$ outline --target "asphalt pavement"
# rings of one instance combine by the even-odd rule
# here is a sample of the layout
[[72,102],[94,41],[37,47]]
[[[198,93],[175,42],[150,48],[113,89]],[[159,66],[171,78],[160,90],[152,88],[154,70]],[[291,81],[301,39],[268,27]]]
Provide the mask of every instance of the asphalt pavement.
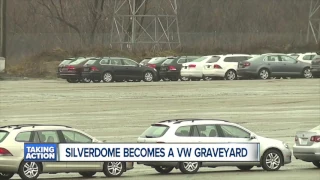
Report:
[[[208,118],[223,119],[238,123],[262,136],[273,138],[288,142],[291,148],[294,142],[295,131],[310,129],[320,124],[320,79],[278,79],[272,80],[209,81],[189,82],[171,82],[109,83],[72,84],[59,80],[40,80],[0,81],[0,125],[27,123],[49,123],[69,125],[82,130],[100,139],[115,142],[135,142],[137,138],[150,124],[164,119],[181,118]],[[257,167],[248,172],[241,172],[235,167],[201,168],[197,174],[191,175],[185,175],[176,170],[168,175],[159,175],[151,168],[140,165],[136,165],[134,170],[126,172],[119,178],[130,179],[161,179],[165,178],[176,179],[253,179],[265,180],[274,179],[298,179],[311,180],[320,179],[320,169],[316,169],[312,164],[293,159],[292,163],[283,167],[277,172],[266,172]],[[40,175],[39,179],[48,178],[78,180],[81,176],[74,174]],[[105,179],[102,173],[98,173],[95,179]],[[13,179],[20,179],[16,175]]]

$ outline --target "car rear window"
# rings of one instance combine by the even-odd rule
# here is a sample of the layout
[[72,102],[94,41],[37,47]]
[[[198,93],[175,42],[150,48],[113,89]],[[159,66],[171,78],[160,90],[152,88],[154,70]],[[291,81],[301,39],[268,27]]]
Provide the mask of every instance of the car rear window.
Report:
[[160,63],[160,62],[165,60],[168,58],[156,58],[154,59],[149,61],[149,63]]
[[77,59],[77,60],[69,64],[70,65],[76,65],[84,62],[88,60],[86,59]]
[[166,133],[169,128],[168,126],[164,125],[158,125],[154,124],[156,125],[151,125],[148,129],[143,132],[140,137],[145,138],[157,138],[161,137]]
[[69,64],[72,60],[64,60],[58,65],[65,65]]
[[85,65],[91,65],[95,63],[97,61],[95,60],[90,60],[86,62]]
[[190,62],[201,62],[207,59],[208,57],[209,56],[205,56],[198,58]]
[[9,133],[6,131],[0,131],[0,143],[3,142]]
[[165,64],[170,64],[176,59],[170,58],[166,60],[162,63]]

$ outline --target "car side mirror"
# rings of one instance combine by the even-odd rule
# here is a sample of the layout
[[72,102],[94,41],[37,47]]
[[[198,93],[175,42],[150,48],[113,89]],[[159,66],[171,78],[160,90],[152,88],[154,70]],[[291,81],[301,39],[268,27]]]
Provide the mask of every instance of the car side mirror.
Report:
[[254,134],[250,134],[250,139],[256,139],[256,136]]

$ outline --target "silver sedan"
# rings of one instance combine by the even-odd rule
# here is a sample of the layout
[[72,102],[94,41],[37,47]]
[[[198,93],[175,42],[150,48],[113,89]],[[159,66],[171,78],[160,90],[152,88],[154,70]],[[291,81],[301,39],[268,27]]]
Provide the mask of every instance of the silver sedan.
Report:
[[293,154],[296,159],[299,159],[306,162],[312,162],[316,167],[320,168],[320,125],[308,131],[298,131],[296,134],[295,139],[295,143],[293,147]]

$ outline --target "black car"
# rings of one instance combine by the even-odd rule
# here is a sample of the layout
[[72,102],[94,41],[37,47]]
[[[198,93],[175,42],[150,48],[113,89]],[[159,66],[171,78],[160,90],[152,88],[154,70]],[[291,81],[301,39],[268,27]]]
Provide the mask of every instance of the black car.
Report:
[[58,65],[57,72],[57,77],[60,78],[60,72],[61,72],[63,67],[65,67],[72,62],[78,59],[76,58],[68,58],[64,60]]
[[320,52],[318,52],[316,56],[312,59],[311,64],[311,71],[314,78],[320,78]]
[[91,82],[91,79],[85,78],[82,77],[83,65],[89,60],[93,58],[93,57],[83,57],[79,58],[76,58],[78,59],[70,63],[61,69],[60,74],[60,78],[65,79],[70,83],[75,83],[80,82],[87,83]]
[[156,58],[152,58],[147,64],[147,66],[156,70],[157,71],[157,75],[158,77],[157,81],[158,81],[162,80],[160,78],[159,70],[160,72],[161,64],[169,57],[154,57]]
[[177,57],[169,58],[162,63],[161,66],[159,73],[161,79],[167,79],[173,81],[178,81],[179,79],[182,81],[186,81],[190,79],[186,78],[182,78],[180,75],[180,73],[182,66],[182,64],[185,63],[190,62],[200,57],[201,56],[179,56],[181,57]]
[[101,58],[97,58],[89,60],[84,66],[84,70],[81,76],[85,78],[91,79],[95,82],[100,82],[101,80],[105,82],[122,81],[126,80],[127,81],[134,81],[138,82],[142,80],[146,82],[150,82],[157,78],[157,72],[152,68],[138,64],[138,63],[130,59],[119,57],[105,57]]

